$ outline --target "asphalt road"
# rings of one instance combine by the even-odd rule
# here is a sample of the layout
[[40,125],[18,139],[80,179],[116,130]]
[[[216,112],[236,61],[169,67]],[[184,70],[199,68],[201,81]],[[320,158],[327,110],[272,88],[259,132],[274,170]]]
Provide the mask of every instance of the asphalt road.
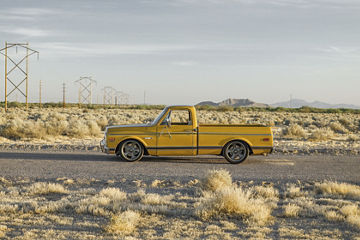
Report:
[[343,181],[360,184],[360,156],[332,156],[328,155],[310,156],[272,155],[266,157],[262,156],[251,156],[246,162],[236,165],[229,164],[224,158],[211,156],[191,157],[146,157],[141,161],[132,163],[122,161],[114,156],[107,155],[100,153],[74,153],[58,152],[54,153],[40,152],[0,152],[0,177],[15,178],[48,179],[54,179],[59,177],[78,178],[94,178],[100,180],[104,180],[121,178],[136,179],[165,179],[200,178],[210,169],[217,169],[221,168],[230,171],[234,179],[239,180],[276,181],[293,181],[300,180],[304,181],[325,180]]

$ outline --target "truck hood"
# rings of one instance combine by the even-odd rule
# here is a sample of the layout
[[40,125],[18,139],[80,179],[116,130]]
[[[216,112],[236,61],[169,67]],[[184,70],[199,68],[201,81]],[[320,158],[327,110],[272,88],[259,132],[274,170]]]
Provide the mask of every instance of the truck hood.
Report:
[[109,126],[105,128],[108,129],[119,128],[123,128],[138,127],[147,127],[151,125],[149,124],[132,124],[130,125],[119,125]]
[[131,125],[118,125],[110,126],[106,127],[105,132],[106,133],[110,131],[111,132],[120,132],[127,131],[131,132],[134,131],[138,131],[142,128],[148,127],[152,125],[148,124],[133,124]]

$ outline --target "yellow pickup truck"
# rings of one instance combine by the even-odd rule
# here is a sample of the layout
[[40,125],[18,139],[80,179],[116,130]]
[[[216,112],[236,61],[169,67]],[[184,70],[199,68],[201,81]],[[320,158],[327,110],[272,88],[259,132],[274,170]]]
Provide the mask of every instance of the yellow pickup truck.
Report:
[[161,156],[184,156],[207,155],[223,155],[229,162],[234,164],[243,162],[251,154],[255,155],[272,153],[273,147],[273,135],[270,127],[262,125],[228,125],[198,124],[195,106],[167,106],[152,123],[146,124],[130,125],[108,126],[105,130],[105,137],[100,143],[101,150],[106,153],[116,155],[127,161],[139,161],[144,155]]

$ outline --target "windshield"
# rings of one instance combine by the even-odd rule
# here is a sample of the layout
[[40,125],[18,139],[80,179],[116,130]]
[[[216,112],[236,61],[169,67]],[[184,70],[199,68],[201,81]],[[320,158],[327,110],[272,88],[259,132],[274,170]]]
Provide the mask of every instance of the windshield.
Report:
[[155,125],[161,118],[166,112],[168,109],[169,108],[164,108],[162,112],[157,116],[151,124],[151,125]]

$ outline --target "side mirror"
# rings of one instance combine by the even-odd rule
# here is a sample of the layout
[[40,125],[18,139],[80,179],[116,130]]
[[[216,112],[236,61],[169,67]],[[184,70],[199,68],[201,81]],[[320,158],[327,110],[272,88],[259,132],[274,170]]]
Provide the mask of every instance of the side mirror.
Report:
[[165,123],[166,121],[166,125],[170,128],[171,126],[171,122],[170,118],[166,118]]

